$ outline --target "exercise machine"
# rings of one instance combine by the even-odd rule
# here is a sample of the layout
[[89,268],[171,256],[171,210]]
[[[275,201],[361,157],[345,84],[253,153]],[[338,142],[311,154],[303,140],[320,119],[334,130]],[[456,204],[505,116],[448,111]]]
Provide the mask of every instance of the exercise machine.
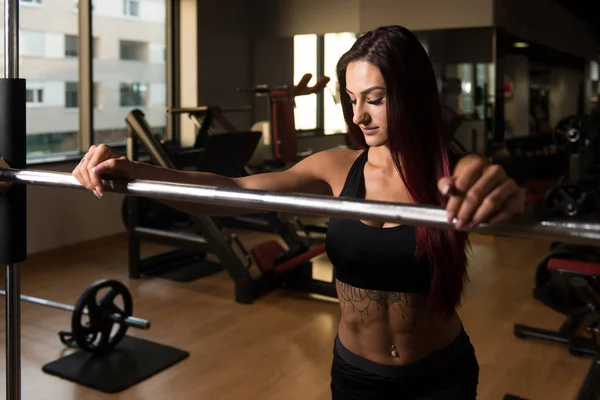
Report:
[[[298,136],[299,132],[296,128],[294,111],[296,97],[319,93],[324,90],[330,78],[326,76],[319,77],[313,86],[307,86],[314,75],[306,73],[295,85],[280,85],[272,86],[261,84],[248,89],[238,88],[239,92],[251,93],[258,97],[265,97],[267,101],[267,121],[255,123],[252,129],[262,132],[262,139],[259,143],[247,169],[251,173],[256,173],[281,170],[289,167],[313,153],[310,149],[300,152]],[[271,232],[279,230],[281,218],[278,213],[241,215],[219,219],[221,223],[229,227],[267,232]],[[313,239],[326,233],[328,225],[323,221],[306,225],[300,218],[296,217],[292,219],[298,232]]]
[[240,130],[226,117],[226,114],[239,113],[249,113],[253,110],[251,106],[229,107],[224,107],[217,105],[202,105],[200,106],[167,108],[167,113],[174,115],[187,115],[197,130],[196,139],[193,147],[198,149],[204,147],[208,137],[214,134],[222,132],[236,132]]
[[536,286],[534,290],[534,296],[546,305],[566,316],[565,322],[556,330],[547,330],[520,324],[514,325],[514,335],[520,339],[530,338],[554,342],[564,345],[572,356],[592,356],[590,367],[576,398],[578,400],[597,400],[600,394],[600,253],[598,248],[589,246],[577,246],[557,245],[540,264],[536,273]]
[[[177,167],[181,169],[195,169],[199,168],[199,160],[203,158],[206,152],[203,151],[209,142],[209,138],[213,136],[225,134],[221,139],[244,139],[243,135],[234,135],[234,133],[243,132],[247,132],[238,128],[227,118],[226,114],[243,113],[249,113],[253,110],[251,106],[229,107],[222,107],[218,105],[201,105],[190,107],[167,108],[166,113],[173,115],[187,115],[196,129],[196,134],[194,142],[191,147],[181,147],[181,139],[178,135],[171,142],[159,137],[157,137]],[[243,148],[253,154],[258,143],[258,139],[254,145],[251,139],[251,143],[244,142],[239,145],[231,144],[238,149]],[[249,134],[250,138],[254,138],[255,134]]]
[[253,129],[263,132],[263,138],[252,161],[252,167],[255,172],[282,169],[290,166],[313,152],[309,150],[303,152],[299,151],[298,133],[295,123],[294,109],[296,97],[314,94],[324,90],[330,78],[326,76],[319,77],[314,85],[309,87],[308,83],[312,78],[313,74],[304,74],[296,85],[279,85],[275,86],[263,85],[257,85],[251,88],[238,88],[238,92],[251,93],[258,97],[267,97],[267,115],[266,122],[256,123]]
[[[565,322],[555,331],[518,324],[514,325],[514,335],[518,338],[532,338],[559,343],[565,346],[572,355],[578,356],[587,355],[592,356],[592,362],[577,396],[577,400],[596,400],[600,395],[600,248],[596,245],[577,245],[558,242],[553,242],[547,255],[541,260],[536,269],[533,297],[541,303],[566,317]],[[600,220],[600,201],[597,168],[599,123],[596,117],[584,115],[567,117],[559,122],[555,130],[555,141],[560,150],[569,156],[569,168],[558,184],[547,192],[544,201],[544,218],[591,222]],[[504,399],[515,399],[514,395],[507,395]]]
[[[138,225],[140,200],[145,197],[127,196],[126,201],[127,226],[129,243],[129,277],[139,278],[145,275],[156,275],[169,279],[187,281],[216,273],[225,270],[235,283],[235,301],[248,304],[266,293],[279,288],[291,288],[295,290],[331,297],[336,297],[334,282],[313,279],[311,259],[325,252],[325,245],[312,246],[297,235],[295,228],[281,221],[277,231],[285,246],[274,240],[260,243],[248,249],[235,234],[228,232],[212,217],[199,215],[190,215],[191,226],[186,229],[168,229]],[[126,117],[127,129],[127,157],[131,160],[136,160],[142,145],[154,164],[167,168],[176,168],[165,149],[153,134],[142,111],[136,109],[129,112]],[[140,255],[141,242],[152,242],[172,246],[177,249],[142,259]],[[208,262],[207,253],[216,256],[218,262]],[[210,136],[206,144],[207,149],[212,139],[221,135]],[[253,276],[252,268],[258,268],[258,276]]]

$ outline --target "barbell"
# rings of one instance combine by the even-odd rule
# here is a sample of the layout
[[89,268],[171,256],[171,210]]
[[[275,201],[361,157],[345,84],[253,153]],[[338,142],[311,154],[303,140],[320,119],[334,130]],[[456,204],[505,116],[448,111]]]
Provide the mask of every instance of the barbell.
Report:
[[[25,295],[20,295],[20,299],[24,301],[53,308],[72,312],[70,332],[60,331],[59,336],[62,343],[71,348],[79,348],[97,355],[105,354],[111,351],[124,337],[129,327],[147,330],[151,327],[149,321],[131,316],[133,309],[133,300],[131,294],[125,285],[118,281],[110,279],[102,279],[91,284],[80,296],[74,306],[53,301]],[[103,289],[108,289],[107,293],[98,300],[97,296]],[[114,303],[117,298],[121,298],[123,303],[121,307]],[[0,295],[5,296],[6,292],[0,289]],[[114,326],[118,329],[113,331]]]
[[[195,203],[256,210],[328,217],[371,219],[408,225],[456,230],[455,223],[448,221],[445,209],[441,207],[328,196],[278,192],[235,188],[229,188],[145,180],[103,179],[104,191],[134,196]],[[538,220],[526,214],[508,221],[491,225],[484,224],[471,228],[461,228],[460,230],[487,235],[491,234],[530,239],[537,239],[567,243],[596,245],[600,243],[600,224],[586,221],[568,220]],[[71,174],[27,169],[0,168],[0,180],[17,184],[66,188],[87,190]]]

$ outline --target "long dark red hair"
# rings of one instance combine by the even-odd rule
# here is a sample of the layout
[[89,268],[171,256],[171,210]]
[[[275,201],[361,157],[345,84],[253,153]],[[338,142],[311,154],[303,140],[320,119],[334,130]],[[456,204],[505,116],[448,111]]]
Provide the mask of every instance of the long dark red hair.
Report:
[[[449,146],[449,140],[442,121],[441,108],[434,71],[426,51],[413,33],[404,27],[388,26],[371,31],[360,37],[346,54],[342,56],[337,66],[337,74],[340,87],[341,103],[350,138],[355,146],[360,149],[366,148],[367,144],[360,128],[353,123],[353,111],[349,96],[346,91],[346,71],[349,63],[355,61],[367,61],[379,69],[385,82],[387,97],[388,141],[394,163],[414,203],[441,206],[445,207],[447,200],[437,189],[437,180],[452,173],[454,158]],[[449,317],[460,304],[465,284],[468,278],[466,248],[469,244],[465,232],[418,227],[416,257],[427,256],[431,266],[430,306],[433,311]]]

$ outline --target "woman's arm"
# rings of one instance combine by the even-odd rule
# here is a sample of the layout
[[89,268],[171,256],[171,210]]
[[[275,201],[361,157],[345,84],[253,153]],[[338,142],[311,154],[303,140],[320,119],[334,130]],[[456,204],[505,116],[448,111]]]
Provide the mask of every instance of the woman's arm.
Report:
[[[293,192],[313,194],[332,194],[328,175],[334,166],[336,155],[341,150],[328,150],[314,154],[301,161],[285,171],[258,174],[237,178],[231,178],[216,174],[203,172],[175,170],[138,162],[132,162],[106,145],[93,146],[78,166],[74,169],[73,174],[82,185],[95,193],[97,197],[102,197],[102,187],[101,178],[119,178],[160,181],[227,188],[238,188],[270,191]],[[211,206],[181,201],[159,200],[170,206],[186,213],[200,215],[217,215],[221,216],[257,212],[258,210],[231,207]]]

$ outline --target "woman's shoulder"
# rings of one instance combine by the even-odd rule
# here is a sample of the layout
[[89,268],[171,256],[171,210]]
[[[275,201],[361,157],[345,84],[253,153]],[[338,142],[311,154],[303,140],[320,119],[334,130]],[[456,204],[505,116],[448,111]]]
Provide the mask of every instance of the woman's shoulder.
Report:
[[358,150],[350,148],[343,146],[345,147],[337,147],[329,149],[323,150],[312,155],[311,158],[314,158],[314,161],[321,163],[321,162],[325,162],[332,166],[338,165],[342,167],[346,166],[346,164],[353,164],[356,160],[365,150]]
[[358,158],[365,151],[344,147],[338,147],[320,151],[313,154],[299,163],[305,165],[308,169],[313,171],[313,174],[318,176],[332,184],[344,179]]

